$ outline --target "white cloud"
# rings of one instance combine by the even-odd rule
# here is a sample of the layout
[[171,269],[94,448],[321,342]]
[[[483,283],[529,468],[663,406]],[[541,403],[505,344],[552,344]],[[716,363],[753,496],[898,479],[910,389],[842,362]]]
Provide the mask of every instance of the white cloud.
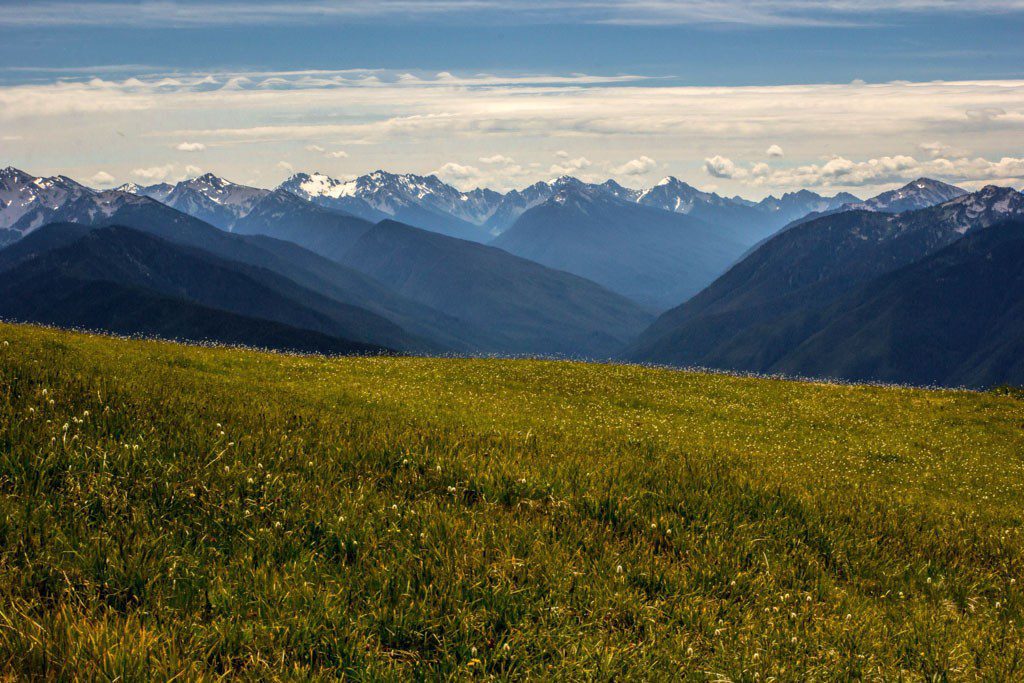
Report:
[[773,144],[767,148],[765,152],[766,156],[770,158],[780,158],[784,156],[784,152],[781,146]]
[[837,155],[822,164],[810,164],[782,169],[772,169],[765,163],[752,164],[749,169],[743,168],[728,159],[717,157],[705,160],[705,171],[714,177],[740,180],[756,187],[767,184],[783,187],[856,187],[889,185],[908,182],[920,177],[931,177],[951,182],[991,181],[1009,184],[1024,176],[1024,158],[1003,157],[998,160],[991,160],[980,157],[972,158],[936,158],[922,161],[908,155],[893,155],[856,161]]
[[202,174],[202,170],[200,167],[193,165],[187,165],[184,170],[185,176],[187,178],[196,177]]
[[116,179],[113,175],[104,171],[99,171],[89,178],[91,183],[97,186],[109,186],[114,184]]
[[140,168],[136,168],[131,171],[132,176],[143,181],[150,182],[159,182],[164,180],[171,175],[174,169],[174,164],[166,164],[168,165]]
[[611,172],[616,175],[636,176],[646,174],[656,168],[657,164],[655,160],[646,156],[640,156],[640,157],[627,162],[623,165],[611,168]]
[[345,158],[349,156],[347,152],[342,150],[330,151],[323,147],[315,144],[311,144],[304,147],[308,151],[318,153],[324,155],[325,157],[334,159]]
[[1000,117],[1006,116],[1007,111],[1000,107],[986,107],[978,109],[969,109],[964,113],[968,119],[974,121],[989,122]]
[[454,180],[464,180],[480,176],[480,169],[469,165],[463,165],[453,162],[448,162],[435,171],[435,174],[442,178],[446,178]]
[[[309,142],[343,140],[350,154],[355,147],[368,166],[423,173],[454,159],[475,160],[487,184],[521,186],[559,174],[609,173],[644,150],[657,150],[659,166],[682,177],[711,159],[736,160],[731,167],[712,164],[724,192],[735,193],[745,186],[785,191],[807,183],[868,183],[887,174],[842,168],[821,155],[824,150],[855,164],[907,155],[926,161],[948,160],[967,182],[996,172],[998,160],[1020,151],[1011,145],[1024,133],[1024,80],[724,87],[695,87],[620,81],[592,76],[408,76],[381,70],[286,72],[221,73],[0,85],[0,126],[5,134],[33,141],[33,153],[58,160],[73,146],[84,179],[101,167],[121,179],[145,179],[132,170],[160,175],[142,166],[156,164],[181,141],[205,145],[204,158],[232,177],[272,176],[277,159],[291,158],[296,146],[327,156],[333,148]],[[754,140],[770,140],[785,151],[786,168],[779,157],[745,158]],[[505,163],[495,149],[515,149],[518,163]],[[753,162],[768,161],[775,170],[754,172]],[[989,164],[964,163],[968,151]],[[946,148],[919,147],[923,141],[941,141]],[[117,133],[132,139],[130,157]],[[165,174],[167,179],[181,170],[181,165]],[[344,118],[326,114],[344,110]]]
[[557,176],[569,175],[590,167],[593,163],[588,159],[583,156],[572,159],[566,159],[559,163],[551,165],[549,169],[549,173]]
[[284,160],[277,162],[276,166],[277,168],[286,172],[291,173],[294,171],[294,165]]
[[944,143],[937,141],[920,143],[919,148],[931,157],[936,158],[943,156],[949,152],[950,147]]
[[494,154],[496,155],[478,158],[479,162],[490,165],[510,165],[515,163],[513,158],[499,154]]
[[175,146],[175,150],[186,152],[198,152],[206,150],[206,145],[200,142],[181,142]]
[[731,179],[746,177],[747,173],[736,165],[731,159],[723,157],[719,155],[704,159],[703,170],[714,178]]

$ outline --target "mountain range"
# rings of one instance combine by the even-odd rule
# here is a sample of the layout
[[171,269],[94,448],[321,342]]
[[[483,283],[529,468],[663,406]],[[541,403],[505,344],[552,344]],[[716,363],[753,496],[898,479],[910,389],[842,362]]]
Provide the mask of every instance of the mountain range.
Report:
[[661,311],[695,294],[740,255],[749,244],[738,240],[731,232],[686,214],[671,212],[620,199],[587,184],[566,184],[552,197],[527,211],[507,230],[494,240],[494,245],[519,256],[593,280],[642,304],[652,311]]
[[320,174],[297,174],[275,189],[248,187],[208,174],[179,182],[96,191],[65,176],[37,177],[9,167],[0,171],[0,315],[16,319],[160,336],[335,353],[370,352],[489,354],[598,358],[847,379],[980,386],[1019,379],[1016,286],[1024,197],[1013,189],[990,186],[973,193],[925,177],[865,201],[844,193],[827,197],[804,190],[755,202],[701,191],[671,176],[645,191],[564,177],[508,192],[456,190],[436,177],[378,172],[343,182]]
[[668,177],[646,191],[626,188],[611,180],[598,184],[585,183],[570,176],[535,183],[523,189],[503,193],[481,188],[463,192],[443,182],[436,175],[394,174],[379,170],[350,180],[339,180],[320,173],[298,173],[278,187],[328,208],[341,210],[374,222],[390,218],[458,237],[486,241],[510,228],[522,214],[548,200],[567,187],[584,186],[590,191],[676,213],[689,214],[713,224],[751,230],[755,236],[763,237],[793,220],[815,211],[825,211],[861,200],[846,192],[828,198],[806,190],[785,195],[780,199],[770,196],[757,203],[701,191],[673,177]]
[[[307,322],[303,328],[358,343],[410,353],[491,353],[609,357],[651,320],[638,305],[591,282],[522,259],[503,251],[406,225],[401,231],[407,240],[431,245],[427,273],[441,286],[460,277],[468,285],[467,273],[478,273],[470,312],[452,287],[450,297],[433,297],[442,308],[432,306],[421,289],[383,280],[396,277],[379,261],[371,274],[366,259],[347,255],[366,234],[384,229],[354,216],[316,206],[282,190],[253,192],[251,188],[202,178],[177,184],[164,198],[211,218],[210,203],[233,208],[234,219],[219,213],[221,228],[148,197],[146,188],[136,189],[140,194],[117,191],[96,192],[83,187],[65,205],[44,207],[51,222],[70,222],[94,227],[115,226],[132,229],[246,268],[258,268],[268,276],[257,279],[321,315],[337,318],[337,305],[359,308],[365,317],[359,329],[317,327]],[[196,290],[179,289],[177,294],[194,303],[209,305]],[[4,252],[22,250],[39,229],[24,229],[27,236]],[[34,186],[35,180],[23,173],[22,182]],[[367,239],[359,246],[368,259]],[[204,195],[216,189],[215,202]],[[69,263],[61,261],[61,269],[74,270]],[[123,274],[111,269],[121,283]],[[222,309],[233,311],[226,301]]]
[[[898,370],[875,368],[861,357],[869,348],[846,340],[844,355],[826,345],[824,339],[836,340],[834,321],[861,308],[894,273],[923,261],[964,238],[998,224],[1024,218],[1024,195],[1010,188],[989,186],[976,193],[964,194],[936,206],[895,214],[859,209],[819,217],[784,230],[759,247],[692,299],[663,314],[623,355],[630,360],[770,373],[796,371],[819,377],[835,370],[838,377],[895,381],[946,381],[939,373],[927,379],[907,368]],[[930,324],[912,315],[890,321],[894,324],[917,329]],[[955,293],[945,291],[950,284],[936,281],[929,301],[940,301]],[[984,378],[962,375],[964,382],[980,384]]]

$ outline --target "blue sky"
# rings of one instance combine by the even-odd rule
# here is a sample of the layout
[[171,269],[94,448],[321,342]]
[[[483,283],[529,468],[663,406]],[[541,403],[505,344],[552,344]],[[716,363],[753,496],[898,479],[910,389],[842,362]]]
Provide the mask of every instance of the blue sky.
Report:
[[[28,170],[127,180],[173,179],[207,167],[246,182],[274,184],[292,169],[321,170],[343,176],[380,167],[421,172],[441,171],[458,184],[522,185],[560,170],[644,185],[669,172],[702,186],[753,196],[795,188],[797,184],[865,192],[892,185],[911,173],[944,171],[949,181],[1019,183],[1024,110],[1024,0],[753,0],[564,0],[411,0],[275,2],[43,2],[0,2],[0,155]],[[483,162],[500,156],[512,163]],[[773,144],[784,154],[765,154]]]

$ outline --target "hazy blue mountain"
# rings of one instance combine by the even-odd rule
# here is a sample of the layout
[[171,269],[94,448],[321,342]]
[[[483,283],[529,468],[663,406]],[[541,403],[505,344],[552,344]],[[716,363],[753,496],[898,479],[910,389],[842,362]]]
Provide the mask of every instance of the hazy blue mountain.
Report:
[[859,198],[847,192],[841,192],[833,196],[823,196],[807,190],[801,190],[796,192],[784,193],[780,199],[770,195],[755,205],[758,209],[773,216],[776,229],[810,214],[830,212],[837,210],[848,204],[860,202]]
[[[249,236],[229,233],[149,198],[111,191],[65,206],[61,213],[65,220],[95,226],[116,224],[134,228],[178,244],[201,249],[221,258],[270,270],[334,301],[366,309],[392,321],[408,331],[409,346],[401,346],[398,350],[416,352],[467,351],[474,348],[458,336],[458,330],[448,316],[400,296],[384,285],[356,271],[292,243],[260,235]],[[102,206],[103,211],[94,211],[96,201]],[[322,302],[317,298],[311,305],[318,305]]]
[[615,198],[608,193],[582,185],[567,185],[546,201],[525,212],[513,226],[499,236],[492,244],[519,256],[590,279],[643,305],[653,311],[663,310],[691,296],[710,282],[741,254],[745,245],[727,231],[685,214],[670,212]]
[[898,213],[923,209],[943,203],[967,194],[966,190],[928,178],[920,178],[897,189],[885,192],[864,201],[858,200],[821,210],[812,211],[793,220],[782,229],[788,229],[795,226],[827,215],[845,211],[858,210],[885,213]]
[[[269,194],[268,190],[236,184],[221,178],[210,172],[195,178],[179,182],[162,199],[156,198],[164,204],[225,230],[230,230],[236,221],[247,214],[261,200]],[[150,188],[140,188],[140,194],[144,194]]]
[[[20,295],[18,299],[5,301],[4,314],[20,319],[44,322],[70,321],[93,328],[123,332],[128,321],[123,312],[110,307],[115,300],[128,303],[137,316],[145,310],[169,311],[176,336],[192,339],[202,338],[216,328],[210,318],[223,311],[247,320],[242,329],[250,330],[249,321],[275,322],[274,334],[284,335],[307,348],[315,341],[330,341],[326,350],[379,350],[383,347],[370,339],[393,341],[397,347],[408,343],[400,327],[363,309],[333,302],[321,307],[326,313],[309,308],[305,302],[321,296],[269,271],[224,260],[203,251],[180,246],[131,229],[116,226],[83,231],[79,225],[50,224],[35,231],[17,246],[21,252],[0,271],[0,282],[8,293]],[[135,317],[133,332],[169,330],[164,320]],[[229,339],[220,334],[217,340],[263,343],[256,339]],[[189,320],[201,323],[199,330],[190,330],[184,325]],[[103,314],[114,316],[115,324]],[[299,331],[317,333],[304,336]]]
[[141,186],[133,182],[129,182],[115,188],[116,191],[123,192],[148,197],[163,203],[175,188],[174,185],[167,183],[159,183],[146,186]]
[[346,263],[390,285],[401,294],[442,311],[483,332],[479,342],[484,350],[531,354],[606,358],[639,332],[652,318],[632,302],[583,278],[543,266],[492,247],[453,238],[386,220],[361,237],[344,259]]
[[991,186],[940,205],[896,215],[859,210],[828,215],[791,228],[771,238],[692,299],[661,316],[623,355],[633,360],[681,365],[695,365],[753,371],[768,371],[828,322],[825,312],[838,298],[878,277],[911,264],[961,239],[964,235],[1024,215],[1024,196],[1014,190]]
[[232,231],[239,234],[264,235],[293,242],[327,258],[338,260],[359,237],[372,227],[373,223],[358,217],[312,204],[290,193],[278,190],[269,193],[256,202],[249,212],[232,223]]
[[967,190],[928,178],[920,178],[897,189],[885,192],[863,202],[850,203],[846,208],[850,210],[864,210],[888,213],[898,213],[926,208],[943,203],[967,194]]
[[880,277],[835,302],[820,316],[827,323],[773,365],[770,370],[793,374],[835,377],[850,380],[981,387],[1007,383],[1024,386],[1024,222],[1016,221],[977,231],[924,259]]
[[[462,271],[455,269],[434,272],[434,293],[410,289],[415,296],[400,292],[376,278],[291,243],[259,234],[245,235],[239,232],[276,232],[290,238],[310,242],[293,232],[285,215],[274,216],[276,199],[300,212],[315,213],[328,220],[319,229],[336,237],[328,246],[315,244],[338,260],[346,257],[353,240],[372,227],[359,219],[316,207],[285,192],[267,193],[232,229],[239,231],[231,234],[148,198],[112,191],[101,212],[79,215],[81,223],[127,225],[182,245],[193,247],[228,260],[272,271],[321,296],[309,297],[306,305],[325,315],[336,302],[357,306],[385,318],[410,333],[401,340],[373,338],[375,343],[400,350],[419,352],[456,351],[466,353],[493,353],[588,354],[600,352],[607,356],[643,328],[650,319],[627,302],[625,311],[613,311],[604,319],[598,308],[619,298],[594,285],[563,273],[556,275],[578,286],[563,290],[557,314],[569,322],[564,331],[551,327],[551,303],[538,295],[535,303],[522,293],[528,282],[510,287],[511,297],[519,292],[522,318],[491,315],[482,326],[476,318],[452,314],[463,295],[444,280],[459,277]],[[544,276],[539,281],[558,280],[548,269],[531,264],[536,270],[520,267],[523,279]],[[458,245],[467,266],[478,262],[462,241],[446,238],[446,245]],[[493,249],[506,261],[493,266],[496,274],[518,259]],[[584,327],[589,337],[571,348],[566,340],[582,334],[579,328]],[[576,321],[573,306],[581,309],[590,327]],[[591,293],[596,297],[592,304],[573,299]],[[307,232],[318,226],[304,219],[301,228]],[[436,308],[426,302],[431,295],[444,307]],[[480,299],[491,304],[497,303],[497,291],[494,299]],[[353,229],[349,234],[339,227],[346,225]],[[362,266],[357,258],[350,263]]]

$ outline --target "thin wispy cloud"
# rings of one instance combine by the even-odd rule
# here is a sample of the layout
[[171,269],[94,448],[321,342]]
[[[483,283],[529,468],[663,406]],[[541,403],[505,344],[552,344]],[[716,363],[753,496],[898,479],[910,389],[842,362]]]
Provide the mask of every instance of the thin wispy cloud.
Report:
[[784,0],[528,0],[358,0],[314,1],[304,3],[227,1],[223,2],[169,1],[150,2],[45,0],[31,3],[15,2],[16,7],[0,13],[0,26],[143,26],[188,28],[237,25],[280,24],[307,24],[329,22],[420,21],[435,19],[466,23],[533,24],[570,22],[604,24],[734,24],[768,26],[852,25],[873,21],[876,16],[900,13],[979,13],[1024,11],[1024,0]]

